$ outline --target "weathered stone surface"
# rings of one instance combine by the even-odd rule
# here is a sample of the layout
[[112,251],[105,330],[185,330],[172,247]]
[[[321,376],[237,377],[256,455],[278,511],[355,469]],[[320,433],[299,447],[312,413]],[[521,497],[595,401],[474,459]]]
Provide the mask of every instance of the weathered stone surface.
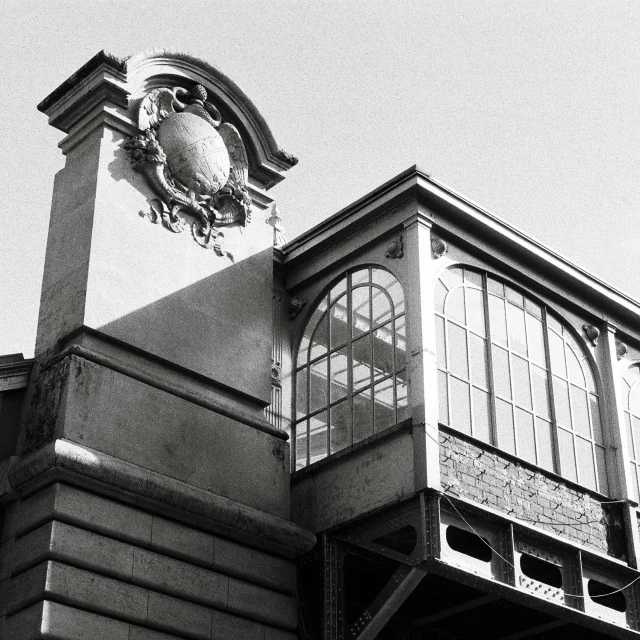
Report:
[[212,567],[214,555],[214,537],[210,534],[154,515],[152,525],[152,531],[151,548],[156,551],[197,563],[207,567]]
[[400,431],[360,449],[310,474],[295,479],[292,484],[292,517],[297,524],[316,532],[325,530],[372,510],[398,501],[413,494],[414,488],[413,435],[406,431]]
[[181,598],[223,610],[227,608],[227,604],[229,585],[229,579],[224,575],[152,552],[135,548],[134,555],[132,581],[137,584]]

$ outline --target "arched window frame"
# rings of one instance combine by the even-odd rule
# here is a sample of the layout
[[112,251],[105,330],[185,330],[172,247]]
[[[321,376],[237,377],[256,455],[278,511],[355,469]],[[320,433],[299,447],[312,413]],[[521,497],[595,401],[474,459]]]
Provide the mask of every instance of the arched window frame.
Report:
[[[305,318],[304,329],[295,350],[293,451],[295,468],[299,469],[348,447],[396,424],[407,418],[406,345],[406,321],[404,293],[401,284],[391,271],[377,264],[365,264],[350,269],[331,282],[324,290]],[[376,367],[387,348],[376,350],[376,344],[388,344],[392,351],[392,364],[387,353],[384,374]],[[387,318],[381,311],[377,297],[388,302],[391,313]],[[325,390],[311,384],[313,376],[326,379]],[[356,317],[353,310],[363,306],[366,289],[367,312]],[[367,354],[370,359],[369,381],[357,377],[366,373]],[[344,317],[343,328],[335,320],[341,313]],[[370,322],[368,327],[357,324],[368,317]],[[359,432],[358,427],[368,420],[370,424]],[[346,303],[338,314],[338,305],[342,300]],[[336,425],[347,423],[347,429],[338,429]],[[371,413],[370,418],[365,417],[367,405]],[[344,330],[344,338],[334,337]],[[341,382],[347,388],[340,392]],[[382,408],[387,406],[386,419]],[[332,416],[341,410],[343,415]],[[389,411],[394,414],[391,421]],[[326,435],[326,449],[323,441]]]
[[[559,314],[517,286],[483,269],[455,263],[436,275],[434,307],[436,314],[440,415],[441,422],[578,483],[605,494],[608,490],[600,404],[601,386],[594,360],[578,334]],[[472,319],[464,312],[468,291],[474,291],[476,309],[481,299],[482,311]],[[465,289],[461,298],[463,306],[450,311],[448,295],[460,287]],[[512,345],[512,336],[506,339],[512,323],[510,312],[522,329],[513,333],[525,342],[518,347]],[[482,343],[485,363],[484,372],[478,346],[472,360],[473,342]],[[469,429],[454,413],[464,414],[468,401]],[[535,350],[528,342],[530,333],[537,336]],[[515,385],[515,377],[528,380],[528,384]],[[450,400],[452,392],[457,402],[451,406]],[[474,362],[478,363],[476,377],[474,382]],[[583,378],[577,378],[576,362]],[[562,364],[557,360],[562,346]],[[475,414],[474,397],[480,410]],[[466,379],[462,363],[467,362]],[[450,361],[455,357],[460,361],[455,365]],[[521,445],[521,441],[529,440],[529,446]],[[517,376],[513,373],[517,367],[521,373]],[[586,414],[588,421],[579,421]],[[474,419],[480,427],[475,430]]]
[[627,436],[627,450],[630,464],[631,480],[635,500],[638,501],[640,497],[640,361],[636,361],[627,366],[622,375],[622,401],[624,417],[624,426]]

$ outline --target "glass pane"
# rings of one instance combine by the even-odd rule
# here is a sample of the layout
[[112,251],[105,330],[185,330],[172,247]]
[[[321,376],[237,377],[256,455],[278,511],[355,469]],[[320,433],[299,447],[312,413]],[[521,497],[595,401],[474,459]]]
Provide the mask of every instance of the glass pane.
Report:
[[526,335],[524,313],[523,309],[518,308],[512,304],[508,304],[507,309],[509,333],[509,340],[511,348],[515,352],[526,356],[527,352]]
[[479,288],[482,288],[483,285],[482,280],[482,274],[471,270],[465,269],[464,272],[464,278],[466,282],[470,284]]
[[528,313],[532,314],[536,319],[542,319],[542,310],[540,306],[529,299],[525,299],[525,307]]
[[444,370],[447,370],[445,339],[445,323],[444,319],[436,316],[435,320],[436,324],[437,356],[438,367]]
[[505,285],[506,298],[520,307],[524,307],[524,300],[522,295],[510,287]]
[[451,322],[447,322],[448,327],[449,371],[468,380],[469,375],[468,366],[468,359],[466,337],[466,330]]
[[307,399],[308,395],[307,388],[307,369],[305,368],[296,373],[296,419],[299,419],[307,414]]
[[394,275],[384,269],[372,268],[372,282],[381,286],[382,288],[387,289],[391,286],[397,281]]
[[579,434],[591,438],[591,433],[590,426],[587,403],[587,392],[571,384],[570,388],[572,408],[573,418],[573,423],[574,431]]
[[310,414],[324,407],[328,404],[327,393],[327,373],[328,361],[326,357],[323,358],[310,366],[311,371],[310,380],[309,398]]
[[447,381],[447,376],[443,371],[438,371],[438,387],[439,409],[439,422],[448,426],[449,422],[448,402]]
[[396,315],[400,314],[404,312],[404,298],[402,288],[400,284],[396,279],[393,284],[387,288],[387,292],[390,296],[393,303],[394,311]]
[[631,389],[629,396],[629,408],[632,413],[640,418],[640,384],[636,383]]
[[307,447],[307,421],[296,424],[295,431],[296,451],[295,455],[296,461],[296,470],[304,467],[308,465],[307,454],[308,456]]
[[440,280],[438,280],[435,286],[435,310],[437,313],[444,314],[444,306],[445,300],[448,290]]
[[466,288],[466,298],[467,320],[469,328],[480,335],[485,336],[486,330],[485,324],[484,301],[483,291],[476,289]]
[[371,378],[371,334],[368,334],[352,343],[353,371],[353,385],[354,389],[370,384]]
[[393,373],[395,369],[394,364],[394,352],[393,345],[392,322],[375,330],[373,334],[373,370],[374,380]]
[[471,379],[473,383],[486,389],[488,388],[487,363],[486,344],[486,340],[473,334],[469,334],[470,340]]
[[636,454],[636,460],[638,461],[640,457],[640,420],[634,416],[632,417],[633,437]]
[[325,410],[316,416],[309,419],[310,427],[309,454],[309,463],[311,464],[326,457],[328,453],[327,424],[327,412]]
[[326,353],[328,346],[328,315],[325,314],[320,321],[314,334],[311,341],[310,352],[310,359],[314,359]]
[[449,290],[456,285],[463,283],[463,272],[461,268],[456,267],[445,270],[441,275],[440,278]]
[[512,405],[498,398],[496,400],[497,436],[497,446],[510,453],[515,454],[515,441],[513,420]]
[[487,285],[489,293],[494,293],[501,297],[504,297],[504,288],[503,284],[497,281],[490,277],[487,277]]
[[542,322],[532,316],[533,315],[526,314],[526,322],[529,356],[532,361],[546,368],[546,361]]
[[596,490],[597,486],[595,467],[593,456],[593,452],[591,443],[579,437],[576,440],[576,450],[578,462],[579,476],[579,480],[581,484],[591,489]]
[[517,440],[518,450],[518,456],[532,463],[536,464],[535,438],[534,433],[534,420],[531,414],[521,409],[516,409]]
[[573,350],[567,345],[566,351],[568,375],[570,381],[580,386],[586,387],[586,384],[582,368]]
[[369,287],[358,287],[352,291],[352,334],[354,338],[368,331],[371,327],[369,303]]
[[550,405],[548,389],[547,371],[544,370],[534,365],[531,368],[533,385],[535,413],[544,419],[550,419]]
[[353,397],[353,442],[355,443],[369,437],[373,434],[372,413],[372,407],[371,390],[370,388]]
[[562,339],[553,331],[548,331],[549,341],[549,345],[552,371],[554,374],[566,377],[566,369],[564,351],[564,344]]
[[634,451],[635,450],[640,451],[640,447],[635,447],[635,442],[633,436],[631,424],[631,419],[629,414],[626,411],[624,415],[627,434],[627,439],[630,457],[637,460],[637,456]]
[[343,348],[330,355],[330,401],[334,402],[347,396],[348,392],[348,361],[346,348]]
[[489,305],[490,327],[492,341],[506,346],[507,342],[507,333],[505,315],[504,301],[490,294],[489,299]]
[[372,296],[373,327],[389,321],[392,317],[392,309],[390,300],[387,295],[381,289],[375,288],[371,288]]
[[342,296],[346,292],[347,288],[347,281],[346,277],[338,282],[330,291],[329,297],[330,303],[332,303]]
[[396,419],[394,401],[394,386],[393,377],[374,386],[374,434],[395,425]]
[[405,316],[401,316],[395,320],[396,342],[396,351],[395,356],[396,364],[396,368],[400,369],[406,367],[406,347]]
[[351,277],[351,286],[353,287],[359,284],[366,283],[370,282],[369,272],[369,268],[365,268],[352,272]]
[[396,377],[396,392],[397,414],[397,424],[409,418],[408,398],[407,393],[406,371],[400,371]]
[[461,324],[466,324],[464,293],[464,287],[460,286],[450,291],[446,301],[445,315]]
[[310,338],[305,335],[302,339],[299,347],[297,361],[297,366],[298,368],[305,365],[308,360],[308,349],[310,342]]
[[330,310],[330,343],[332,349],[346,343],[348,339],[347,301],[347,297],[344,296],[333,304]]
[[556,332],[559,336],[563,336],[563,329],[561,324],[552,314],[548,314],[546,319],[548,327]]
[[351,438],[349,420],[348,402],[344,400],[330,409],[330,452],[334,453],[343,449],[351,445]]
[[506,398],[511,398],[510,375],[508,352],[494,345],[492,347],[492,359],[494,384],[496,393]]
[[558,428],[557,432],[558,436],[559,458],[561,470],[560,471],[561,475],[573,481],[577,481],[577,477],[574,453],[573,444],[573,438],[571,434],[562,428]]
[[466,434],[471,434],[471,416],[469,392],[469,385],[453,377],[450,377],[451,392],[451,396],[453,400],[451,408],[451,426]]
[[596,470],[598,478],[598,489],[602,494],[608,495],[609,491],[606,469],[605,451],[603,447],[595,446],[596,460]]
[[513,354],[512,359],[513,384],[515,399],[516,403],[525,408],[532,409],[532,403],[529,372],[529,365],[527,361]]
[[553,376],[553,384],[555,405],[556,417],[557,423],[569,428],[571,427],[571,419],[569,407],[569,400],[567,383],[556,376]]
[[476,388],[473,388],[473,436],[485,442],[491,443],[490,412],[490,403],[489,394]]
[[553,452],[552,423],[536,418],[536,424],[538,451],[538,464],[548,470],[555,471]]

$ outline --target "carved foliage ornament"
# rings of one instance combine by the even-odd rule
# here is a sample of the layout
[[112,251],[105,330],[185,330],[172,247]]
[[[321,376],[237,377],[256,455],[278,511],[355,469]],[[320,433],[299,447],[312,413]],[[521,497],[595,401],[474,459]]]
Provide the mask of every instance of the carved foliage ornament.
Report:
[[149,218],[174,232],[180,232],[189,226],[194,239],[201,246],[213,250],[219,255],[232,256],[222,248],[223,234],[219,228],[248,225],[251,218],[251,202],[246,186],[248,179],[248,162],[245,146],[236,127],[229,123],[223,123],[219,111],[207,98],[207,90],[201,85],[196,85],[191,91],[181,88],[157,88],[145,95],[140,104],[138,116],[139,135],[127,138],[125,145],[135,169],[143,174],[159,198],[152,202]]

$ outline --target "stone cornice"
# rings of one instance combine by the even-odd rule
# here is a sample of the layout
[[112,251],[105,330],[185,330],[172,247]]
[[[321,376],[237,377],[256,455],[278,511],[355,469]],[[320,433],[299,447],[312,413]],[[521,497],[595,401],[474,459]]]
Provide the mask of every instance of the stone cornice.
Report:
[[34,359],[24,359],[22,354],[14,354],[0,357],[0,392],[16,389],[24,388],[27,386],[29,377],[34,363]]
[[287,557],[297,556],[310,550],[315,545],[315,536],[289,521],[139,466],[63,439],[59,439],[23,459],[13,457],[6,469],[6,481],[0,483],[6,487],[5,501],[28,495],[32,492],[55,482],[66,482],[109,495],[115,492],[118,498],[128,500],[153,512],[157,512],[224,535],[230,535],[251,545]]
[[[219,101],[221,107],[228,111],[227,117],[238,127],[245,138],[250,158],[250,173],[260,187],[267,189],[284,179],[283,172],[297,164],[297,159],[280,148],[265,120],[251,100],[231,79],[210,63],[188,53],[171,49],[153,49],[125,58],[120,58],[104,51],[100,52],[58,87],[38,105],[38,109],[48,115],[50,125],[78,138],[76,129],[83,129],[82,137],[86,135],[82,120],[97,107],[118,112],[104,119],[104,124],[130,135],[136,126],[128,111],[131,104],[156,77],[165,79],[168,75],[203,84]],[[65,152],[76,143],[63,141],[61,145]],[[93,124],[99,122],[94,115]],[[258,206],[263,207],[259,197]]]

